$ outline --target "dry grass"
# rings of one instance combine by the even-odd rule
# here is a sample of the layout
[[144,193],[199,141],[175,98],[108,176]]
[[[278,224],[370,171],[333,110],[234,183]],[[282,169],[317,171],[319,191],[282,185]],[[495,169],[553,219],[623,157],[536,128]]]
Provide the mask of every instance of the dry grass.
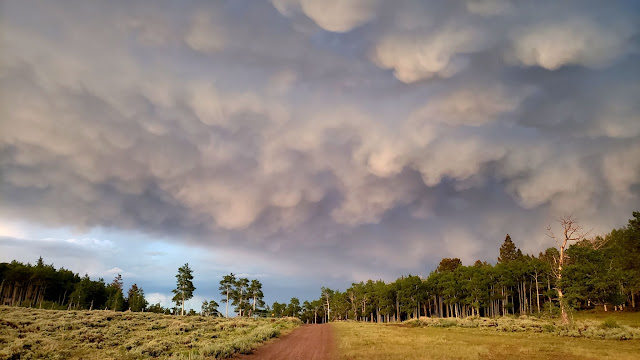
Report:
[[302,323],[297,319],[235,319],[209,318],[197,316],[182,317],[148,313],[141,313],[102,311],[66,311],[42,310],[1,306],[0,311],[0,359],[143,359],[147,358],[196,359],[226,358],[238,353],[249,353],[262,342],[289,331]]
[[482,330],[505,332],[523,332],[546,333],[569,337],[579,337],[596,339],[619,340],[630,340],[635,339],[640,340],[640,329],[619,323],[615,318],[607,318],[601,321],[586,317],[580,320],[573,321],[570,325],[561,325],[559,319],[548,319],[524,316],[519,317],[484,318],[472,317],[462,319],[450,318],[446,319],[422,317],[418,319],[405,321],[404,324],[416,327],[429,327],[446,328],[450,327],[469,328],[475,328]]
[[601,310],[596,311],[594,310],[588,310],[586,311],[581,311],[577,312],[572,316],[574,320],[579,321],[583,320],[604,321],[608,319],[613,319],[620,324],[628,326],[634,328],[640,329],[640,312],[614,311],[609,311],[605,312]]
[[640,340],[622,341],[564,337],[542,333],[485,331],[477,328],[448,327],[444,328],[432,327],[415,327],[395,325],[343,322],[333,324],[335,330],[340,355],[340,359],[365,359],[376,360],[399,359],[560,359],[564,360],[583,359],[603,359],[636,360],[640,351]]

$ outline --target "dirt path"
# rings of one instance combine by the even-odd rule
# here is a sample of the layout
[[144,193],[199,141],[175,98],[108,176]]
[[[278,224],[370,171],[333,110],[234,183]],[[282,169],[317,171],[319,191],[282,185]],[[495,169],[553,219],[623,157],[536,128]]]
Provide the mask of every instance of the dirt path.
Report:
[[331,325],[326,324],[320,325],[304,325],[296,329],[289,334],[279,339],[274,339],[264,346],[257,349],[253,354],[238,356],[237,359],[271,360],[290,359],[313,360],[328,360],[333,359],[333,338]]

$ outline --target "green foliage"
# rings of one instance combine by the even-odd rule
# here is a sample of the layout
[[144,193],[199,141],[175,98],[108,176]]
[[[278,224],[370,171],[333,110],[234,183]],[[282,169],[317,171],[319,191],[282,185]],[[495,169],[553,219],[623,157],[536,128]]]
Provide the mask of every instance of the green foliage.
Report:
[[228,313],[229,301],[233,299],[234,289],[236,282],[235,274],[231,273],[228,275],[224,276],[222,280],[220,281],[220,285],[219,289],[221,292],[222,297],[221,301],[226,304],[226,309],[225,316],[228,317]]
[[620,325],[615,319],[611,318],[607,318],[602,322],[601,327],[604,329],[611,329],[618,328],[622,327]]
[[[352,284],[345,292],[323,288],[321,297],[317,301],[323,306],[320,310],[310,302],[304,306],[300,317],[307,322],[319,313],[328,320],[362,320],[380,322],[394,322],[427,316],[448,318],[453,317],[462,318],[470,316],[497,317],[508,315],[529,315],[555,317],[560,311],[559,289],[564,289],[563,303],[568,306],[567,313],[573,314],[575,310],[588,309],[605,305],[627,309],[640,307],[640,212],[634,212],[634,217],[626,228],[614,230],[605,236],[571,244],[565,251],[565,261],[560,281],[557,272],[558,249],[550,248],[536,256],[522,254],[508,234],[501,247],[497,265],[477,261],[471,266],[463,266],[459,258],[444,258],[428,277],[404,276],[391,283],[369,281]],[[277,302],[273,309],[279,309]]]
[[184,303],[193,297],[193,291],[195,291],[195,287],[192,281],[193,280],[192,269],[190,269],[188,263],[178,269],[178,273],[176,276],[176,289],[171,291],[175,294],[172,301],[175,302],[177,307],[181,307],[181,314],[184,315]]
[[572,325],[558,325],[556,321],[524,316],[518,318],[512,317],[503,317],[495,319],[480,318],[450,319],[444,319],[422,318],[418,320],[410,320],[404,323],[413,327],[444,327],[477,328],[481,330],[507,332],[522,332],[549,333],[562,336],[590,338],[623,340],[640,339],[640,329],[635,328],[618,324],[615,319],[608,319],[600,324],[592,320],[583,320],[574,322]]
[[446,258],[442,259],[436,270],[436,272],[451,272],[455,271],[458,267],[462,266],[462,261],[458,258]]
[[516,247],[511,238],[509,234],[507,234],[504,242],[500,248],[499,252],[498,263],[507,263],[519,260],[522,256],[522,252]]
[[123,295],[122,284],[122,277],[118,274],[111,284],[106,284],[104,279],[93,280],[87,275],[81,278],[71,271],[63,268],[56,270],[53,265],[47,265],[40,256],[35,266],[15,261],[8,263],[0,263],[0,283],[0,299],[10,299],[8,305],[31,307],[56,310],[68,309],[79,310],[87,309],[102,310],[107,309],[120,311],[130,309],[134,311],[141,311],[147,304],[144,298],[144,292],[134,284],[134,293],[129,292],[129,296],[126,300]]
[[119,273],[117,275],[111,284],[107,286],[106,290],[108,299],[107,298],[106,308],[115,311],[122,311],[124,308],[124,299],[122,287],[123,286],[122,277]]
[[293,317],[297,317],[299,316],[302,309],[300,305],[300,303],[299,299],[294,297],[293,299],[292,297],[284,312],[285,317],[286,316]]
[[235,308],[235,312],[240,316],[252,316],[256,313],[265,314],[262,308],[265,304],[263,300],[264,296],[262,289],[262,285],[260,281],[254,279],[250,280],[246,278],[236,278],[232,272],[231,274],[224,276],[220,283],[219,291],[222,296],[222,302],[226,304],[225,316],[228,316],[228,307],[230,302]]
[[128,296],[127,301],[130,311],[138,312],[142,311],[146,308],[148,304],[144,297],[144,292],[142,288],[140,288],[134,283],[131,287],[128,292]]
[[218,308],[219,304],[215,301],[214,300],[208,301],[205,299],[202,304],[201,309],[201,315],[204,316],[221,316],[221,315],[218,310]]

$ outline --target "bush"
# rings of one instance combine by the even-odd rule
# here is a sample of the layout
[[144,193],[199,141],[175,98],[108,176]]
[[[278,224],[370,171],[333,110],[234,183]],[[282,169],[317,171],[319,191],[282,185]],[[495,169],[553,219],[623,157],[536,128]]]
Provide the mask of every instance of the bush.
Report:
[[543,332],[552,333],[553,333],[557,330],[556,329],[555,325],[551,324],[544,324],[542,327]]
[[418,320],[414,319],[403,322],[409,326],[417,327],[421,326],[428,327],[445,327],[477,328],[488,330],[493,329],[497,331],[508,332],[532,332],[556,334],[560,336],[602,339],[614,339],[619,340],[640,339],[640,329],[636,329],[618,324],[614,319],[608,319],[600,324],[597,322],[588,320],[576,322],[570,325],[556,325],[553,321],[535,317],[521,316],[517,318],[508,316],[495,319],[489,318],[474,318],[472,317],[464,319],[450,318],[445,319],[422,317]]
[[606,329],[610,329],[619,328],[621,327],[614,318],[608,318],[604,320],[601,325],[601,328]]

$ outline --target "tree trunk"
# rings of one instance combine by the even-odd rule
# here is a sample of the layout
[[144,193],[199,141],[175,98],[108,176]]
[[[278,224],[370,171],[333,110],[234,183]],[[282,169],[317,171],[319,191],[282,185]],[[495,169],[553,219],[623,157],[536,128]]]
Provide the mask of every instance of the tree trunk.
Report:
[[14,283],[13,288],[13,292],[11,306],[15,306],[16,299],[17,293],[18,288],[17,283]]
[[529,313],[532,313],[532,287],[530,282],[529,290],[528,305]]
[[229,288],[227,285],[226,298],[226,317],[228,318],[229,299]]
[[502,315],[505,315],[506,303],[505,305],[506,298],[504,285],[501,290],[501,294],[502,298],[501,297],[502,303]]
[[184,301],[185,303],[184,296],[184,292],[182,292],[182,301],[181,308],[182,306],[181,311],[181,316],[184,316]]
[[540,309],[539,288],[538,278],[538,274],[536,273],[535,277],[536,287],[536,291],[537,307],[538,313],[540,313]]
[[[569,322],[568,315],[566,307],[566,303],[564,299],[564,296],[561,289],[558,288],[557,291],[561,309],[561,313],[562,323],[564,324],[568,324]],[[606,304],[605,306],[605,312],[606,310]]]

